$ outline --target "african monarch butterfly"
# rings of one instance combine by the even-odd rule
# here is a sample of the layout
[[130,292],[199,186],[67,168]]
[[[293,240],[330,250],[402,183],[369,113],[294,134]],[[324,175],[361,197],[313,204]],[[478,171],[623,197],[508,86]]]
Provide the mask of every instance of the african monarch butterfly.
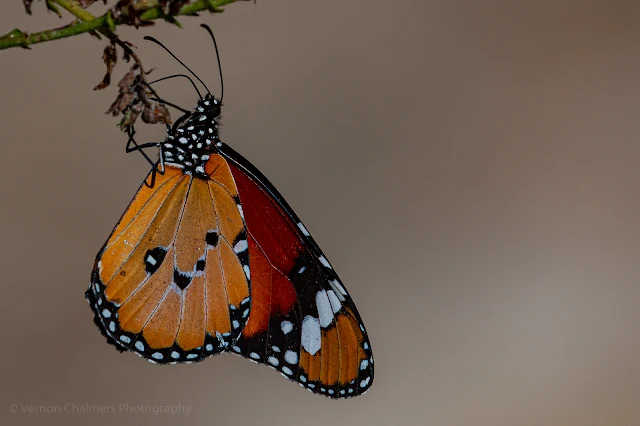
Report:
[[[138,145],[130,131],[127,152],[154,146],[160,149],[159,158],[97,256],[89,288],[85,295],[95,315],[94,321],[108,341],[121,351],[130,350],[154,363],[169,364],[195,362],[222,352],[236,353],[273,368],[310,391],[334,398],[352,397],[368,391],[373,379],[373,358],[368,336],[354,303],[327,259],[300,220],[272,184],[249,162],[219,139],[218,128],[223,92],[218,100],[209,93],[200,98],[194,111],[187,112],[169,128],[164,142]],[[197,76],[157,40],[145,37],[162,46],[204,85]],[[210,27],[202,25],[210,34],[218,51]]]

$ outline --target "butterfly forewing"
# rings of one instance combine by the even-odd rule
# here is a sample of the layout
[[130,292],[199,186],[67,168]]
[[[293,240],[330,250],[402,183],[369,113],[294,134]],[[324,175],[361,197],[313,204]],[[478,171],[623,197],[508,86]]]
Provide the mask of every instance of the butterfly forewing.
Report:
[[215,156],[220,160],[210,180],[203,180],[184,173],[180,168],[167,166],[166,173],[158,178],[153,188],[142,186],[98,256],[87,295],[96,316],[96,322],[109,341],[121,349],[129,349],[156,363],[192,362],[220,352],[236,341],[246,321],[250,304],[249,291],[249,257],[241,249],[247,242],[242,210],[237,201],[229,168],[219,156]]

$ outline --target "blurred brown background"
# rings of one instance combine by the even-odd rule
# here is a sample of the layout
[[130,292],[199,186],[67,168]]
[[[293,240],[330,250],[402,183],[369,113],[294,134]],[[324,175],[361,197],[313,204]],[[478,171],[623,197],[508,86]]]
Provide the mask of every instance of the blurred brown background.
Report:
[[[218,76],[211,42],[198,23],[208,22],[216,33],[222,56],[226,84],[223,139],[258,166],[288,199],[336,267],[355,300],[369,330],[376,359],[376,381],[365,397],[337,402],[312,395],[268,369],[229,354],[194,365],[157,367],[131,354],[118,354],[97,331],[83,296],[95,256],[149,168],[139,155],[124,155],[125,138],[115,126],[117,120],[103,113],[116,95],[115,85],[100,93],[91,90],[105,72],[100,56],[105,43],[85,36],[0,53],[1,204],[0,224],[2,375],[2,424],[86,425],[139,424],[267,425],[392,424],[447,426],[632,426],[640,424],[640,189],[640,26],[640,7],[632,1],[402,1],[263,1],[229,5],[223,15],[182,18],[184,31],[162,23],[145,31],[125,30],[120,35],[136,44],[147,67],[155,66],[158,77],[181,70],[160,48],[141,40],[146,33],[162,39],[218,92]],[[65,24],[35,1],[33,18],[25,16],[20,0],[3,1],[0,33],[18,27],[32,31]],[[157,86],[163,96],[181,105],[192,106],[196,97],[188,84],[178,80]],[[190,406],[189,415],[139,414],[121,411],[121,404]],[[117,413],[97,414],[65,413],[65,404],[114,406]],[[61,413],[24,413],[26,406],[62,407]],[[164,134],[161,127],[144,131],[141,139],[156,140]],[[118,79],[126,69],[121,63],[114,73]]]

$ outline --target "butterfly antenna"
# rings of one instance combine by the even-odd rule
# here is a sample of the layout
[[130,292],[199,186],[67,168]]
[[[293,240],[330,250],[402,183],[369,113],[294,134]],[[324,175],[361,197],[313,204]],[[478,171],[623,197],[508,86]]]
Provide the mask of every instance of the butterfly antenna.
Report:
[[194,76],[205,88],[210,95],[210,92],[208,88],[204,82],[183,62],[179,59],[165,46],[159,41],[153,37],[149,36],[145,36],[144,39],[147,40],[151,41],[155,43],[160,46],[166,51],[178,62]]
[[222,102],[223,97],[224,93],[224,88],[222,71],[219,53],[215,37],[211,29],[208,25],[204,24],[201,24],[201,27],[208,31],[213,41],[217,59],[219,71],[221,86],[221,92],[220,101]]
[[189,80],[193,86],[197,93],[200,99],[203,99],[201,93],[197,87],[195,83],[188,75],[184,74],[174,74],[176,75],[165,76],[167,77],[160,78],[149,83],[147,84],[152,84],[166,80],[179,77],[185,78]]

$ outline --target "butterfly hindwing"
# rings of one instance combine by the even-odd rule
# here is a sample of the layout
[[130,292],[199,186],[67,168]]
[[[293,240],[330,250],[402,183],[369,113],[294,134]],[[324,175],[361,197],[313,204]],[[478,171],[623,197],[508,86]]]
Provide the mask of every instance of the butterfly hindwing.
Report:
[[269,365],[313,392],[335,398],[355,396],[365,392],[371,385],[373,378],[373,359],[367,334],[353,302],[330,264],[304,226],[268,180],[247,161],[226,145],[221,145],[221,153],[229,162],[243,208],[249,241],[249,252],[251,263],[252,307],[248,322],[239,340],[233,347],[234,351],[255,361]]

